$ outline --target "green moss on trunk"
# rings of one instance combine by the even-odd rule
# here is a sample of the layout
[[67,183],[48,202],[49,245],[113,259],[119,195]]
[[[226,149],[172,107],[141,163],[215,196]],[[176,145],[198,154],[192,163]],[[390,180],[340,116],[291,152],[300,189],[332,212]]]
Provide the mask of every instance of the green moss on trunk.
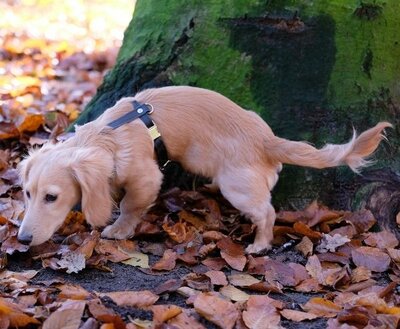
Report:
[[[390,134],[390,143],[380,148],[374,168],[398,168],[400,160],[396,155],[400,145],[400,33],[400,21],[397,16],[400,11],[400,2],[396,0],[355,1],[351,0],[277,0],[273,1],[249,0],[201,1],[189,2],[182,0],[137,0],[135,12],[125,35],[115,68],[108,74],[98,92],[77,122],[81,124],[94,119],[121,97],[134,94],[144,88],[167,85],[193,85],[218,91],[244,107],[258,112],[269,124],[277,135],[295,140],[307,140],[320,146],[328,142],[344,143],[352,136],[353,125],[359,131],[368,128],[380,120],[389,120],[396,126]],[[355,194],[363,182],[346,168],[321,170],[288,167],[284,170],[275,192],[275,204],[300,206],[317,197],[332,206],[347,208],[356,200]]]

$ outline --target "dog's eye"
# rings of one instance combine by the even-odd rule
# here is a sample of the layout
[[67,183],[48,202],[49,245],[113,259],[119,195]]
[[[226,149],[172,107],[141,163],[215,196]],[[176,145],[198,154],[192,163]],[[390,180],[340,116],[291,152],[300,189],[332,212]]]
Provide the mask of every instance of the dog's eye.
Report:
[[57,200],[57,195],[47,194],[45,196],[45,201],[49,203],[53,202]]
[[30,198],[30,192],[28,191],[26,191],[26,195],[29,200]]

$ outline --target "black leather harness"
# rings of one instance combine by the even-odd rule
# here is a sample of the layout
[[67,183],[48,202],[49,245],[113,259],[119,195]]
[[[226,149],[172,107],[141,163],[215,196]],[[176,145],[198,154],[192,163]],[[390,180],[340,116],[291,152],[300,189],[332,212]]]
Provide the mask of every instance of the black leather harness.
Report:
[[150,104],[142,104],[134,100],[132,103],[134,109],[117,119],[106,125],[114,130],[118,128],[123,125],[133,121],[139,118],[145,124],[149,131],[149,133],[153,140],[154,144],[154,149],[156,154],[157,160],[160,170],[164,170],[169,161],[168,157],[167,150],[156,125],[153,121],[150,116],[154,109]]

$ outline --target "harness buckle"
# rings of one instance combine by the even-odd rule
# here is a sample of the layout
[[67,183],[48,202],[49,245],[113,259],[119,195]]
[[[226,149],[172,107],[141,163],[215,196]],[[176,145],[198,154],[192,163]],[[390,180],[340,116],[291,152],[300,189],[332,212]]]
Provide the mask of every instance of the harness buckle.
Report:
[[149,132],[151,137],[153,140],[153,141],[162,136],[160,135],[162,134],[160,134],[156,125],[155,123],[154,125],[149,128],[148,129]]

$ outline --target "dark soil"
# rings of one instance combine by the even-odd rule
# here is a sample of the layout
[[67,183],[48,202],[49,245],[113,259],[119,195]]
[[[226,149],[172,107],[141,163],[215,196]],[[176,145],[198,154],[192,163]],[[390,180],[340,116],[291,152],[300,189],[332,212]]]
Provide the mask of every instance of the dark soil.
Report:
[[[182,279],[186,274],[195,271],[187,266],[177,266],[174,270],[155,275],[149,274],[135,267],[118,263],[110,263],[109,266],[112,271],[108,272],[88,268],[77,274],[69,274],[48,269],[43,269],[40,261],[32,261],[29,254],[19,254],[17,253],[9,258],[7,269],[11,271],[19,271],[31,269],[39,270],[39,273],[33,278],[32,283],[37,284],[54,280],[59,279],[65,282],[79,285],[91,292],[103,292],[133,290],[149,290],[153,291],[160,285],[168,280],[175,279]],[[311,297],[321,295],[300,293],[287,290],[282,294],[271,293],[269,296],[275,299],[284,301],[287,308],[300,310],[300,305],[306,303]],[[133,318],[152,319],[152,312],[146,311],[130,307],[123,307],[117,306],[110,298],[102,298],[103,304],[107,307],[112,309],[121,316],[123,320],[128,320],[128,316]],[[281,323],[284,328],[291,329],[313,328],[314,329],[326,328],[326,319],[319,319],[297,323],[283,319]],[[281,261],[305,263],[306,260],[299,254],[291,250],[281,250],[280,249],[267,253],[270,257]],[[173,304],[182,307],[189,307],[186,303],[186,299],[177,293],[162,293],[157,304]],[[215,325],[200,317],[200,321],[208,328],[217,328]],[[151,257],[151,263],[156,262],[155,258]],[[201,272],[201,268],[196,268],[196,271]]]

